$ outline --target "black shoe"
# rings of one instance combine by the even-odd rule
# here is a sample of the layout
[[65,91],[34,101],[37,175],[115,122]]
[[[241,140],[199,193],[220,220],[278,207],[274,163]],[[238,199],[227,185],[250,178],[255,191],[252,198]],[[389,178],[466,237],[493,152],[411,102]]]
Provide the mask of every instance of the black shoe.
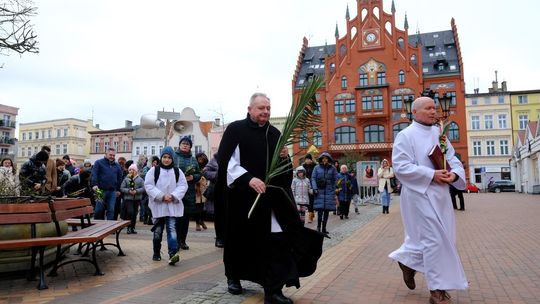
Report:
[[346,214],[345,219],[349,219],[349,218]]
[[280,289],[278,292],[276,292],[269,294],[265,294],[264,301],[265,304],[292,304],[293,302],[291,299],[284,296]]
[[179,249],[185,250],[189,250],[190,247],[184,242],[181,242],[179,246],[181,248]]
[[137,232],[133,227],[131,230],[132,235],[133,234],[137,234]]
[[340,215],[340,219],[343,220],[344,216],[343,218],[343,215]]
[[161,256],[157,255],[154,255],[152,258],[153,261],[161,261]]
[[237,295],[242,294],[243,290],[240,281],[241,280],[227,279],[228,288],[228,292],[234,295]]
[[215,247],[220,248],[224,248],[224,242],[220,239],[216,239],[215,243]]
[[127,229],[127,234],[132,234],[132,230],[129,226]]
[[409,289],[414,290],[416,286],[415,283],[414,277],[416,272],[415,270],[399,262],[398,263],[398,264],[403,273],[403,278],[404,282]]

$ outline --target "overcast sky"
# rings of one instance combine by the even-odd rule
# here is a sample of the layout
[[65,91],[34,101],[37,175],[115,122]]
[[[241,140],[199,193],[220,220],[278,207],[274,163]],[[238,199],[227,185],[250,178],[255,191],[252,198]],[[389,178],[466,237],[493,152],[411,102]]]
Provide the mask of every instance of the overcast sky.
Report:
[[[142,114],[156,114],[157,110],[180,111],[189,105],[204,120],[211,120],[221,111],[227,122],[245,117],[249,96],[256,91],[265,92],[272,98],[273,116],[285,116],[291,104],[291,81],[304,36],[308,38],[310,46],[335,44],[334,31],[337,22],[341,36],[345,35],[345,12],[348,3],[352,19],[357,15],[355,0],[206,0],[194,1],[160,0],[147,1],[131,0],[35,0],[39,15],[33,21],[41,53],[20,55],[0,56],[0,103],[20,108],[17,121],[24,123],[70,117],[82,119],[93,118],[103,129],[122,128],[126,119],[138,125]],[[455,17],[463,57],[467,94],[477,87],[485,93],[494,78],[494,70],[498,70],[499,82],[506,79],[509,90],[540,89],[538,78],[540,41],[538,15],[540,5],[538,0],[447,1],[433,0],[395,0],[397,26],[402,30],[405,12],[408,16],[409,34],[414,34],[417,28],[423,33],[451,29],[450,20]],[[385,0],[384,10],[390,13],[391,1]]]

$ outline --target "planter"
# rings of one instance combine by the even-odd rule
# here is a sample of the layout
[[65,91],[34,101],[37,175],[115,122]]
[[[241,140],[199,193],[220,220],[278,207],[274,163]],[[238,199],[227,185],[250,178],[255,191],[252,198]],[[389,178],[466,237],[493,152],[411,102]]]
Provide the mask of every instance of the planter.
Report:
[[[31,256],[31,248],[19,248],[15,249],[4,249],[0,250],[0,273],[28,270],[30,268]],[[4,225],[0,225],[0,240],[20,239],[31,238],[31,224],[6,224]],[[42,237],[57,236],[55,225],[52,221],[51,223],[42,223],[36,224],[36,237]],[[35,199],[29,200],[23,197],[17,198],[2,197],[0,200],[0,204],[4,204],[12,202],[22,203],[30,201],[35,202]],[[56,253],[56,246],[51,246],[45,250],[47,251],[43,262],[48,263],[54,261]],[[65,221],[60,223],[60,230],[62,235],[66,234],[68,230],[68,226]]]

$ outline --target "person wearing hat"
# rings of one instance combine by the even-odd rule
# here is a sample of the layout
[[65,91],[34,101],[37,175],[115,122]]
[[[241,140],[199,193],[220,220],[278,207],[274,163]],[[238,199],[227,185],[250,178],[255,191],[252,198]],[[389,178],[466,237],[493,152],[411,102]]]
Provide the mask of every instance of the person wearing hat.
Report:
[[[308,180],[311,180],[312,173],[314,168],[316,164],[313,160],[313,159],[312,155],[308,153],[305,157],[302,166],[304,167],[305,171],[305,175]],[[314,208],[313,210],[314,196],[312,192],[311,192],[308,197],[309,197],[309,204],[307,208],[308,213],[307,218],[307,222],[311,224],[314,218]]]
[[123,196],[121,216],[122,220],[130,220],[131,222],[127,229],[127,234],[138,234],[135,230],[138,209],[144,192],[144,181],[138,173],[138,168],[136,164],[131,164],[128,168],[128,175],[124,179],[121,185],[120,190],[122,192]]
[[337,171],[334,166],[332,158],[328,152],[324,152],[318,157],[319,164],[314,168],[311,180],[311,183],[315,197],[314,200],[314,208],[317,212],[317,230],[322,232],[324,235],[328,237],[329,233],[326,228],[330,211],[336,210],[336,193]]
[[183,136],[179,142],[179,147],[174,156],[174,164],[185,174],[188,185],[188,189],[182,200],[184,205],[184,216],[180,218],[177,226],[177,230],[180,249],[188,251],[189,247],[186,242],[189,228],[189,221],[196,213],[196,193],[195,186],[200,180],[202,175],[197,160],[192,154],[191,149],[193,144],[191,138],[188,136]]
[[152,213],[154,225],[151,231],[153,232],[153,261],[161,261],[161,245],[163,230],[166,228],[169,259],[169,264],[174,265],[179,261],[178,248],[178,239],[176,226],[179,218],[184,216],[184,205],[182,200],[188,189],[187,181],[185,176],[182,171],[176,168],[173,160],[174,154],[172,147],[168,146],[162,149],[160,161],[159,165],[151,168],[147,173],[145,177],[144,186],[149,198],[149,207]]
[[21,188],[21,195],[37,195],[41,194],[44,190],[44,186],[47,180],[46,177],[46,169],[45,165],[50,157],[47,152],[42,150],[35,154],[26,161],[22,166],[19,172],[19,177]]
[[96,201],[96,205],[94,213],[94,219],[104,219],[106,213],[107,220],[114,220],[116,200],[115,199],[121,195],[120,188],[123,178],[122,173],[122,169],[119,164],[115,161],[116,155],[116,150],[113,148],[109,148],[104,157],[96,161],[92,169],[91,182],[92,188],[95,192],[99,187],[103,192],[103,201]]
[[310,180],[306,176],[306,169],[302,166],[296,167],[296,175],[291,184],[291,188],[293,195],[302,223],[305,224],[305,216],[309,203],[309,195],[312,191],[310,184]]

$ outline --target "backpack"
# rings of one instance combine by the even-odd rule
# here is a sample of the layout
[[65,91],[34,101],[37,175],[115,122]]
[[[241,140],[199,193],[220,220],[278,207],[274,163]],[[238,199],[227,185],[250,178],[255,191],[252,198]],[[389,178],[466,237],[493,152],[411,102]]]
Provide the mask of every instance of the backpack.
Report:
[[[159,180],[160,170],[161,166],[157,166],[155,167],[154,176],[154,182],[157,183],[158,178]],[[173,168],[175,175],[176,179],[176,183],[178,183],[179,177],[179,168],[177,167],[173,167]]]

